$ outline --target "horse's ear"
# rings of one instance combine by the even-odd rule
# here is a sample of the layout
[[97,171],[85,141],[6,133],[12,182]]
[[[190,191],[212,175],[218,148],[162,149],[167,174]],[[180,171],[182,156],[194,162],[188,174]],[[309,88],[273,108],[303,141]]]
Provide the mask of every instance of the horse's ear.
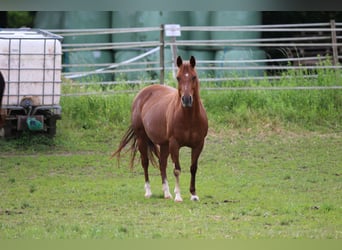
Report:
[[190,59],[190,65],[194,68],[196,64],[196,61],[194,56],[191,56]]
[[180,67],[181,66],[183,62],[181,56],[178,56],[177,59],[177,66]]

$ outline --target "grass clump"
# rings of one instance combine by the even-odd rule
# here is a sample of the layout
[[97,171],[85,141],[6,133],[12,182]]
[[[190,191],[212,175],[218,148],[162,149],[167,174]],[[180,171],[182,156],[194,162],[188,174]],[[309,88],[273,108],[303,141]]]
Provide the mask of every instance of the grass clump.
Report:
[[[328,88],[334,86],[340,87],[340,70],[328,68],[313,70],[297,70],[293,69],[283,73],[281,78],[277,80],[241,80],[237,78],[231,81],[220,83],[218,87],[229,88],[225,91],[220,90],[214,91],[204,89],[213,83],[206,83],[202,85],[202,97],[204,100],[207,111],[214,124],[218,124],[224,127],[236,128],[247,127],[254,127],[259,124],[270,123],[279,124],[280,122],[283,126],[290,127],[295,126],[310,130],[321,129],[335,130],[340,131],[342,122],[342,89],[338,88]],[[319,66],[331,66],[329,61],[322,61]],[[229,90],[230,87],[241,87],[245,88],[244,90],[234,89]],[[325,89],[321,89],[321,87],[329,87]]]
[[65,97],[61,99],[61,104],[63,108],[63,119],[67,121],[70,126],[79,128],[88,129],[96,129],[104,125],[115,124],[126,124],[129,119],[130,115],[130,107],[133,96],[130,94],[119,94],[121,95],[103,96],[97,96],[99,95],[89,96]]
[[341,117],[342,103],[341,90],[284,90],[282,91],[258,90],[256,91],[242,91],[204,92],[202,96],[207,110],[211,119],[216,123],[222,126],[234,128],[247,127],[254,127],[256,124],[268,122],[275,123],[281,123],[287,126],[297,126],[314,131],[315,128],[341,130],[342,115]]

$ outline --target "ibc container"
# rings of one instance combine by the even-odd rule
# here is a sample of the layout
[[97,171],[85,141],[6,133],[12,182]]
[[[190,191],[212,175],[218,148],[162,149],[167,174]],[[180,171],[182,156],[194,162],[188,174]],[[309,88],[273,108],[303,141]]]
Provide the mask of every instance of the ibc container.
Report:
[[62,54],[61,43],[62,37],[53,34],[39,29],[28,29],[0,29],[0,69],[5,81],[5,88],[0,115],[4,117],[4,133],[5,137],[10,137],[27,128],[36,131],[46,131],[50,136],[54,136],[56,132],[56,120],[61,119],[61,108],[59,104],[61,93],[61,58]]
[[0,29],[0,70],[5,78],[6,86],[3,99],[3,109],[7,106],[19,105],[22,98],[29,96],[33,96],[37,105],[59,105],[61,90],[61,57],[62,53],[61,46],[61,37],[42,30],[20,29]]

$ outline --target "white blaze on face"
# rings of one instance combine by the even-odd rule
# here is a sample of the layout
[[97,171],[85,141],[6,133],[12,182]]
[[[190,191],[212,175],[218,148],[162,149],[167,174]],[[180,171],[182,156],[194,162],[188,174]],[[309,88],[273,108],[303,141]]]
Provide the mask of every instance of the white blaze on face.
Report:
[[[184,75],[187,79],[189,77],[189,73],[185,73]],[[185,91],[189,90],[188,89],[188,85],[185,85]]]

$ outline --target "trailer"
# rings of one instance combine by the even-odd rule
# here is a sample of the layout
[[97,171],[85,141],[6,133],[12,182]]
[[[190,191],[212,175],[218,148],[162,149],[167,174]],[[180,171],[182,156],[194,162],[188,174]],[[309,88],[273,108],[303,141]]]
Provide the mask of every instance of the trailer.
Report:
[[44,133],[52,137],[56,135],[56,126],[57,120],[61,119],[61,108],[60,103],[61,90],[62,50],[61,45],[62,37],[40,29],[20,28],[22,29],[0,29],[0,69],[5,81],[5,86],[0,113],[4,122],[0,129],[0,133],[6,138],[18,137],[23,131],[27,130],[40,133]]

